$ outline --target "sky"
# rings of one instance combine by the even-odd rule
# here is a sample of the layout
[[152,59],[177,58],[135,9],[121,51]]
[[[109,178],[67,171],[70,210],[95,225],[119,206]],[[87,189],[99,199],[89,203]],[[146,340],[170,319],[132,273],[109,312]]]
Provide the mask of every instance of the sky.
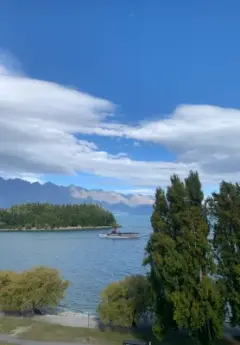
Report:
[[171,174],[177,173],[183,179],[190,170],[198,170],[206,194],[216,189],[221,180],[239,181],[240,175],[240,48],[239,41],[240,23],[239,18],[240,2],[236,0],[227,1],[157,0],[80,0],[1,0],[0,5],[0,175],[6,178],[18,177],[31,181],[52,182],[61,185],[77,185],[88,188],[148,194],[153,192],[157,186],[167,186]]

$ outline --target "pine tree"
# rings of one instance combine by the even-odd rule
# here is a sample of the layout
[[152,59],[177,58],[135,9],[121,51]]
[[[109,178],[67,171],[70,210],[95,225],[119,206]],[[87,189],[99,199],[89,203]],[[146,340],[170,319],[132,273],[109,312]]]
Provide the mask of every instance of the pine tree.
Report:
[[146,261],[151,267],[150,279],[152,286],[156,316],[156,322],[154,329],[156,336],[162,336],[172,327],[185,328],[197,343],[208,344],[221,335],[222,327],[222,299],[216,284],[209,275],[213,273],[214,266],[211,246],[208,241],[209,227],[203,203],[203,194],[198,174],[191,171],[188,177],[183,183],[175,174],[171,179],[171,184],[168,188],[166,195],[162,189],[157,190],[153,214],[151,219],[154,230],[146,249],[148,256]]
[[230,306],[230,312],[227,310],[230,315],[230,320],[233,326],[240,325],[240,185],[224,182],[221,183],[219,193],[213,193],[212,197],[209,201],[209,205],[214,223],[214,239],[213,241],[219,270],[218,272],[220,276],[219,282],[222,283],[222,287],[226,297],[225,304]]

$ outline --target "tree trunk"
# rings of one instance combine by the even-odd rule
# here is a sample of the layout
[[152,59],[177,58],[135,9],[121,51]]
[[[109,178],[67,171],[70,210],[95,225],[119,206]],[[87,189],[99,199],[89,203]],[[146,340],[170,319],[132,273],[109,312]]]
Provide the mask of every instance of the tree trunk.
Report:
[[133,328],[137,328],[137,325],[134,319],[132,322],[132,326]]

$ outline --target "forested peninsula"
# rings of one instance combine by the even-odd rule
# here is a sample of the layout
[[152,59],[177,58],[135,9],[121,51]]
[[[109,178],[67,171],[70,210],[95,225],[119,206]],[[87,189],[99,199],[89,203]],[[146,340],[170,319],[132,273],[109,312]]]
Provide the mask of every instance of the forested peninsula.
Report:
[[47,203],[26,203],[28,204],[15,205],[8,209],[0,209],[0,231],[7,230],[56,230],[75,229],[100,228],[109,227],[116,222],[112,213],[98,205],[90,204],[80,204],[54,205]]

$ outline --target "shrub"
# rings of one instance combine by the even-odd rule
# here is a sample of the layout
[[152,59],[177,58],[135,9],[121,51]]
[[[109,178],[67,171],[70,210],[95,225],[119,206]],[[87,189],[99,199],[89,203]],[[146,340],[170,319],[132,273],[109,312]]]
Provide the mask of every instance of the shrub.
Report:
[[0,307],[3,311],[10,312],[21,312],[30,311],[34,313],[39,312],[40,309],[44,307],[53,307],[59,304],[60,300],[64,298],[64,293],[69,285],[68,281],[62,279],[58,271],[55,269],[44,267],[37,267],[22,273],[18,273],[9,271],[0,271]]

